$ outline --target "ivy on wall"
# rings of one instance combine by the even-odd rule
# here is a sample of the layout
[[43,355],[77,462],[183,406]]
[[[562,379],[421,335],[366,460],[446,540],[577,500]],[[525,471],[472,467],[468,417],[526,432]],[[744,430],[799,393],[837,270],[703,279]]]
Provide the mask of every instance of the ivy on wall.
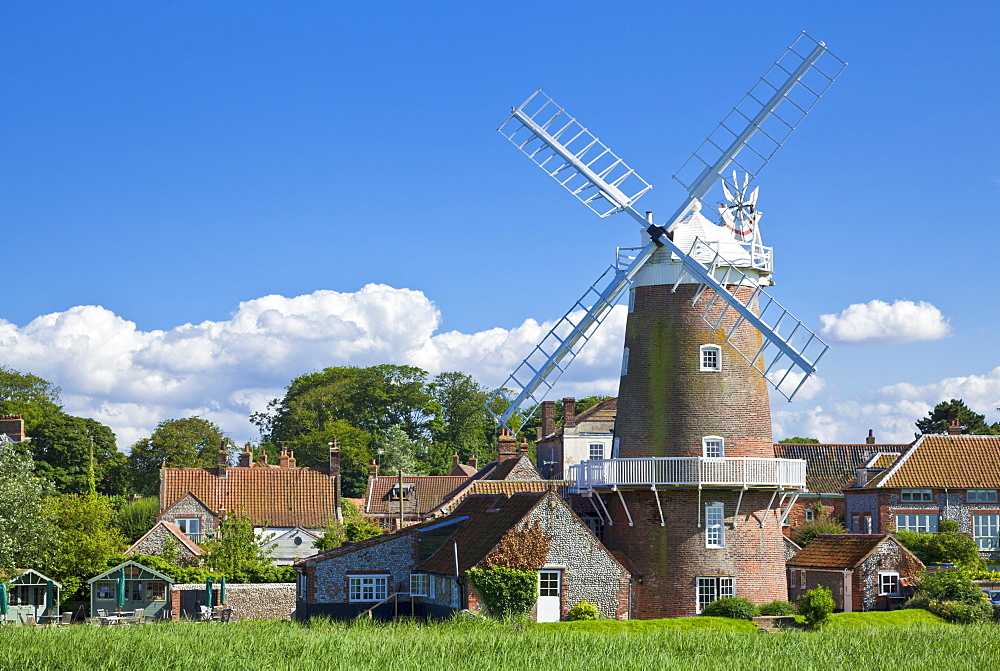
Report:
[[530,570],[524,570],[499,566],[490,568],[472,569],[468,572],[469,578],[481,595],[490,615],[495,618],[502,619],[524,615],[530,611],[537,599],[537,572]]

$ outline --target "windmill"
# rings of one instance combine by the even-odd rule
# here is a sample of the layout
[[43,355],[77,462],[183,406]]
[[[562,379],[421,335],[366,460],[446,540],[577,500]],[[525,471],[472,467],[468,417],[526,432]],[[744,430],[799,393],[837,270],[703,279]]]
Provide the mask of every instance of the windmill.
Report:
[[[693,615],[720,596],[739,595],[761,603],[787,597],[782,526],[805,483],[805,461],[774,458],[768,385],[790,400],[814,371],[828,345],[765,291],[772,283],[772,250],[762,244],[755,177],[847,65],[803,32],[686,162],[675,177],[686,188],[686,197],[660,225],[634,204],[650,187],[632,168],[539,89],[515,110],[499,131],[560,184],[602,218],[622,211],[641,225],[647,240],[642,247],[618,249],[616,261],[583,295],[490,399],[498,423],[516,432],[520,408],[538,406],[627,289],[630,295],[611,458],[563,464],[579,503],[588,501],[603,522],[605,546],[626,555],[639,578],[633,592],[632,613],[636,618]],[[719,225],[702,214],[718,212]]]
[[[530,416],[519,414],[522,407],[536,409],[655,251],[664,247],[683,263],[684,280],[698,282],[694,304],[710,289],[738,316],[737,327],[747,323],[764,335],[760,350],[738,353],[789,401],[813,373],[828,347],[819,337],[758,286],[745,300],[728,291],[725,286],[751,286],[757,282],[732,265],[722,274],[716,271],[727,262],[721,255],[706,254],[710,249],[703,240],[693,240],[693,246],[682,250],[668,234],[669,229],[701,206],[711,212],[715,203],[706,198],[730,167],[738,168],[744,176],[740,187],[734,170],[732,189],[723,183],[725,198],[752,219],[758,190],[747,193],[747,187],[847,65],[803,32],[683,165],[674,178],[686,188],[687,195],[663,225],[656,225],[633,205],[652,186],[573,117],[540,90],[531,95],[497,130],[601,218],[624,212],[646,229],[650,241],[641,248],[619,250],[616,260],[583,294],[490,398],[489,408],[503,407],[502,413],[490,410],[498,424],[516,432]],[[749,239],[750,267],[770,274],[771,256],[760,243],[757,212]],[[749,220],[739,220],[728,206],[723,214],[724,221],[745,226]],[[752,303],[760,304],[757,313],[748,306]]]

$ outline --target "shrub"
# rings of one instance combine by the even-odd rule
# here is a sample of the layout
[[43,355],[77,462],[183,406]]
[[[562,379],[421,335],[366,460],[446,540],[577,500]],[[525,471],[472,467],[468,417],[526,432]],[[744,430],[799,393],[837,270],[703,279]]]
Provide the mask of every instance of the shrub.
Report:
[[806,626],[812,630],[822,626],[828,621],[836,606],[831,592],[826,586],[820,586],[808,591],[800,598],[798,604],[799,613],[803,615]]
[[979,622],[986,622],[992,620],[994,615],[994,605],[984,602],[976,604],[971,604],[954,601],[946,601],[930,600],[926,607],[927,610],[950,622],[961,624],[971,624]]
[[589,620],[595,620],[600,619],[600,614],[596,606],[586,601],[580,601],[569,610],[566,618],[568,621]]
[[494,618],[503,619],[520,616],[528,613],[537,600],[537,572],[514,569],[498,566],[487,569],[471,569],[468,574],[475,588],[479,591],[490,614]]
[[939,521],[938,531],[944,533],[959,532],[959,524],[956,520],[944,519]]
[[949,601],[956,601],[969,604],[977,604],[985,601],[985,596],[977,585],[962,570],[943,570],[930,573],[924,573],[914,592],[914,597],[910,601],[919,597],[924,597],[928,600]]
[[896,533],[897,540],[911,551],[926,564],[947,563],[953,563],[972,570],[986,570],[985,561],[980,557],[977,544],[973,539],[963,533],[946,531],[942,531],[935,533],[927,533],[900,531]]
[[790,602],[775,600],[770,603],[760,606],[760,614],[767,616],[779,616],[794,615],[798,612],[796,606]]
[[844,534],[846,530],[842,523],[834,519],[824,518],[803,524],[795,530],[793,539],[799,546],[804,547],[821,534]]
[[706,616],[723,617],[735,619],[744,619],[749,620],[760,614],[757,606],[745,599],[737,597],[721,597],[706,606],[701,614]]

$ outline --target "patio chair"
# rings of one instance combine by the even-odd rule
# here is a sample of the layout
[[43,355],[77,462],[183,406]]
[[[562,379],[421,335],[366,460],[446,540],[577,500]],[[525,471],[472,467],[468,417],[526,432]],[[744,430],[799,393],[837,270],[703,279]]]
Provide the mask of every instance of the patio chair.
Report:
[[105,609],[98,609],[97,612],[98,617],[107,617],[108,615],[107,610]]
[[219,617],[219,621],[222,623],[228,623],[231,621],[232,613],[232,608],[225,608],[220,612]]
[[70,612],[62,612],[60,619],[56,622],[57,626],[69,626],[72,622],[73,614],[70,610]]
[[134,611],[133,615],[128,617],[124,618],[124,624],[142,624],[143,622],[144,608],[139,608]]
[[212,617],[212,608],[205,605],[199,606],[200,610],[199,621],[211,621]]

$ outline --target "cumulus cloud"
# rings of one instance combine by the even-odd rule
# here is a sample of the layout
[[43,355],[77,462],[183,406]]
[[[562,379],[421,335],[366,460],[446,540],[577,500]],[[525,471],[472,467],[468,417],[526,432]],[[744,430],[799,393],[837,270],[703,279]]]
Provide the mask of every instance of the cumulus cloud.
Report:
[[906,443],[912,441],[916,431],[915,422],[924,417],[939,403],[954,398],[963,400],[971,409],[987,415],[988,421],[1000,403],[1000,366],[984,374],[945,378],[936,382],[920,385],[897,383],[845,400],[816,405],[803,409],[786,409],[776,406],[773,416],[773,429],[776,439],[797,435],[815,437],[825,442],[862,443],[871,428],[879,442]]
[[[160,420],[196,415],[212,420],[239,441],[257,437],[247,418],[252,412],[263,410],[293,377],[330,366],[393,363],[419,366],[432,373],[461,369],[489,387],[498,385],[553,325],[529,319],[511,330],[496,328],[469,334],[456,331],[436,333],[442,319],[437,307],[422,292],[372,284],[350,293],[324,291],[293,297],[271,295],[241,303],[229,320],[186,324],[167,330],[141,331],[136,324],[100,306],[77,306],[63,312],[40,316],[22,328],[0,319],[0,362],[15,369],[39,375],[61,386],[67,412],[97,419],[115,430],[122,448],[149,434]],[[625,308],[617,307],[560,385],[559,394],[615,393],[625,318]]]
[[852,304],[838,314],[827,314],[819,315],[823,325],[820,331],[821,336],[832,341],[850,344],[895,344],[944,338],[951,330],[947,320],[935,306],[927,302],[916,302],[905,300],[898,300],[891,304],[877,299],[866,303]]

